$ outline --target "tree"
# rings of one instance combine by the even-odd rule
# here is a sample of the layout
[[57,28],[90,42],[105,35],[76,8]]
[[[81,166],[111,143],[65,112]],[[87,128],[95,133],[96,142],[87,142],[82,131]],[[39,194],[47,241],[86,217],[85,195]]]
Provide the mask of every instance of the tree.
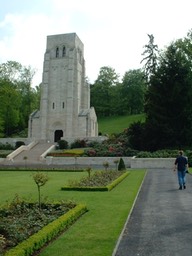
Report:
[[48,176],[46,174],[38,172],[39,173],[35,173],[33,176],[33,178],[37,186],[38,190],[38,195],[39,209],[41,209],[41,190],[40,190],[42,186],[44,186],[48,180]]
[[22,65],[19,63],[15,61],[7,61],[6,63],[2,63],[0,66],[0,78],[3,80],[9,81],[13,83],[19,79],[21,70],[22,70]]
[[10,136],[15,129],[16,129],[19,122],[19,117],[20,99],[18,91],[16,90],[15,89],[14,85],[7,81],[0,81],[0,115],[4,125],[4,133],[6,137]]
[[151,75],[154,74],[158,66],[158,55],[159,57],[158,45],[154,44],[154,38],[153,34],[148,34],[149,39],[149,43],[143,47],[145,48],[145,49],[143,53],[141,54],[145,56],[140,63],[145,62],[144,66],[144,70],[147,81],[149,80]]
[[107,66],[103,66],[102,68],[101,66],[98,77],[95,82],[97,84],[104,84],[104,85],[109,87],[114,86],[116,86],[119,82],[119,76],[112,67]]
[[192,125],[192,108],[191,104],[192,92],[192,44],[188,37],[187,39],[182,40],[180,39],[170,44],[165,50],[159,59],[159,64],[155,71],[151,73],[149,86],[146,99],[146,125],[145,130],[146,140],[146,144],[150,150],[154,150],[163,148],[187,146],[191,145],[192,141],[192,135],[191,131]]
[[143,142],[144,138],[145,127],[145,123],[143,123],[140,121],[136,122],[135,122],[130,125],[127,131],[127,135],[129,139],[129,142],[132,148],[134,148],[136,150],[141,150],[141,151],[145,149],[145,146]]
[[28,67],[23,66],[19,63],[14,61],[9,61],[0,65],[0,119],[2,119],[3,131],[5,136],[11,136],[13,133],[23,131],[28,125],[28,120],[29,116],[34,110],[39,108],[40,96],[40,91],[39,87],[33,88],[31,86],[33,77],[35,72],[30,66]]
[[111,101],[113,101],[113,87],[117,85],[119,82],[118,78],[120,77],[116,74],[114,69],[110,67],[102,67],[100,70],[99,75],[97,79],[93,85],[91,87],[91,105],[95,107],[96,112],[98,116],[107,116],[112,115],[111,108]]
[[126,114],[136,114],[143,113],[144,111],[144,103],[146,88],[146,84],[144,76],[144,72],[139,69],[135,69],[137,70],[130,70],[126,72],[124,76],[122,81],[121,94],[121,101],[125,107],[123,108],[126,112]]

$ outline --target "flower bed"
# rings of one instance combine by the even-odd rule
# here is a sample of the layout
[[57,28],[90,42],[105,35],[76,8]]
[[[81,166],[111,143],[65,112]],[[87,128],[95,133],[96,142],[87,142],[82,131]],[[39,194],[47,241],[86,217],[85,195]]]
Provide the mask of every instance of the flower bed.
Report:
[[1,247],[0,255],[11,256],[28,256],[32,254],[54,238],[62,231],[67,228],[79,217],[88,210],[85,205],[76,205],[72,203],[42,204],[42,208],[40,209],[33,203],[27,203],[23,201],[16,202],[15,200],[11,203],[9,208],[1,209],[0,212],[1,221],[0,230],[1,235],[0,239],[0,243]]
[[109,191],[113,189],[116,186],[125,178],[131,173],[127,171],[97,171],[90,177],[84,178],[79,181],[80,182],[73,181],[67,186],[61,188],[61,190],[65,190],[88,191]]

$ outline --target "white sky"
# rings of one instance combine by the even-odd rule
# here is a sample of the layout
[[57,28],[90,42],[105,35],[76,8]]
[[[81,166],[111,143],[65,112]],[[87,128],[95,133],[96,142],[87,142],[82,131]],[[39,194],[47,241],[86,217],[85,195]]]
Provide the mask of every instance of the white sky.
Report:
[[18,61],[23,65],[30,66],[37,70],[34,79],[34,85],[39,85],[42,78],[42,71],[44,54],[46,47],[46,39],[47,35],[70,33],[75,32],[84,44],[84,56],[86,63],[86,75],[92,84],[97,78],[101,67],[106,66],[112,67],[122,77],[127,70],[141,68],[142,53],[144,49],[143,46],[148,43],[148,38],[147,34],[153,34],[155,38],[155,42],[161,50],[172,41],[176,39],[185,37],[187,33],[192,27],[192,0],[126,0],[32,0],[0,0],[0,64],[9,60]]

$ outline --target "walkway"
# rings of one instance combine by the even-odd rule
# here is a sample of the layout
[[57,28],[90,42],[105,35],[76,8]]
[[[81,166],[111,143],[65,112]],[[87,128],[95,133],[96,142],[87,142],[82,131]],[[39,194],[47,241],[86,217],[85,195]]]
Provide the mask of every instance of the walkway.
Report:
[[132,212],[123,231],[113,255],[114,256],[192,256],[192,240],[191,236],[192,232],[192,175],[187,174],[187,190],[178,190],[177,175],[171,170],[152,170],[148,171]]

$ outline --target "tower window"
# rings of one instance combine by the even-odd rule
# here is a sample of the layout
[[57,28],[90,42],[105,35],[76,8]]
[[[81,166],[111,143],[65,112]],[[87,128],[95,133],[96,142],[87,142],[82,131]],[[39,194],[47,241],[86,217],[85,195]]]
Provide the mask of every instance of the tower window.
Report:
[[52,106],[53,110],[55,107],[55,103],[53,103]]
[[62,57],[65,57],[66,53],[66,49],[65,46],[63,46]]
[[65,105],[63,101],[62,106],[64,110],[64,108]]
[[60,57],[59,56],[59,48],[57,46],[56,51],[56,58]]

